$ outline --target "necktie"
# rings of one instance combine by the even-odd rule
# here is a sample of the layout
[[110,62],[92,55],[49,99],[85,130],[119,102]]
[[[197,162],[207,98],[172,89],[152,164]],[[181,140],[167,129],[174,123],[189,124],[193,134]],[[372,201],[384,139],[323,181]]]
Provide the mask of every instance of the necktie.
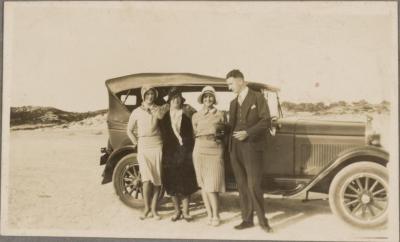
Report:
[[238,98],[238,102],[240,106],[242,105],[243,101],[243,95],[239,95]]

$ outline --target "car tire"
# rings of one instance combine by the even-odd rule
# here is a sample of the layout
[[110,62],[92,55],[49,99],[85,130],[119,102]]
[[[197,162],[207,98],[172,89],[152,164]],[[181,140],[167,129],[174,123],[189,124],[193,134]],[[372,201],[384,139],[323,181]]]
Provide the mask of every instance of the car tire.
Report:
[[[140,208],[144,206],[142,184],[140,172],[138,163],[136,158],[136,154],[132,153],[125,156],[118,162],[114,170],[113,176],[113,180],[114,188],[116,193],[119,197],[122,202],[128,206],[134,208]],[[162,186],[159,197],[159,203],[164,196],[165,191]]]
[[380,227],[387,222],[388,212],[388,178],[387,169],[382,165],[372,162],[358,162],[347,166],[337,173],[332,182],[329,189],[329,202],[332,212],[347,223],[353,226],[363,228],[371,228]]

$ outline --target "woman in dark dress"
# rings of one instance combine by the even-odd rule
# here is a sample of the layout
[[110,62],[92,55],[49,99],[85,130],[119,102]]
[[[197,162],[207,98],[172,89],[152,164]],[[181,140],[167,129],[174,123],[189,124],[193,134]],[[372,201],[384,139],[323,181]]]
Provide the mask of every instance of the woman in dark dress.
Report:
[[[163,170],[162,177],[164,186],[167,194],[171,196],[175,209],[175,213],[171,220],[175,221],[183,217],[186,221],[190,221],[192,218],[189,214],[189,200],[191,194],[198,190],[192,159],[192,153],[194,146],[194,139],[193,130],[191,122],[191,117],[183,112],[183,104],[185,100],[178,89],[174,87],[169,91],[168,98],[168,102],[170,105],[170,109],[164,116],[160,123],[163,141],[163,160],[162,158]],[[180,205],[182,202],[182,211]]]

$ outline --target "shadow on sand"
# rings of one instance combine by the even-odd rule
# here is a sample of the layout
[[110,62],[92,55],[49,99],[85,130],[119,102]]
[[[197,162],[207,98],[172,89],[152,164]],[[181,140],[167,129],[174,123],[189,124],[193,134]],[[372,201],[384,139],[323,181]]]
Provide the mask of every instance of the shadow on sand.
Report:
[[[321,214],[327,214],[331,213],[328,202],[327,200],[311,200],[304,202],[299,199],[284,199],[264,198],[264,205],[267,217],[275,230],[280,230],[286,227],[316,215]],[[241,212],[240,210],[239,197],[237,193],[225,193],[220,196],[220,210],[223,219],[222,224],[229,223],[235,221],[240,222]],[[196,193],[191,196],[190,209],[191,213],[195,219],[206,218],[206,213],[204,204],[199,193]],[[173,205],[169,197],[165,197],[159,211],[167,212],[164,214],[172,215],[174,211]]]

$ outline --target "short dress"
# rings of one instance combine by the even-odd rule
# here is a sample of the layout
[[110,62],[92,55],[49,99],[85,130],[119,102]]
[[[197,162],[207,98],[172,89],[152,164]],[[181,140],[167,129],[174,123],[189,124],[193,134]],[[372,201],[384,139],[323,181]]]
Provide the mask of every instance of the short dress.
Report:
[[151,109],[147,110],[142,106],[135,109],[130,116],[128,124],[128,132],[132,132],[137,139],[138,147],[137,158],[142,182],[150,181],[157,186],[161,186],[162,184],[161,174],[162,168],[162,149],[163,145],[160,131],[158,123],[159,115],[157,112],[159,108],[155,106]]
[[225,192],[225,182],[224,159],[223,160],[224,152],[224,143],[216,141],[215,137],[217,126],[225,124],[225,117],[223,113],[214,108],[210,110],[201,110],[193,115],[192,120],[193,127],[196,138],[193,154],[194,168],[195,168],[197,183],[205,192]]

